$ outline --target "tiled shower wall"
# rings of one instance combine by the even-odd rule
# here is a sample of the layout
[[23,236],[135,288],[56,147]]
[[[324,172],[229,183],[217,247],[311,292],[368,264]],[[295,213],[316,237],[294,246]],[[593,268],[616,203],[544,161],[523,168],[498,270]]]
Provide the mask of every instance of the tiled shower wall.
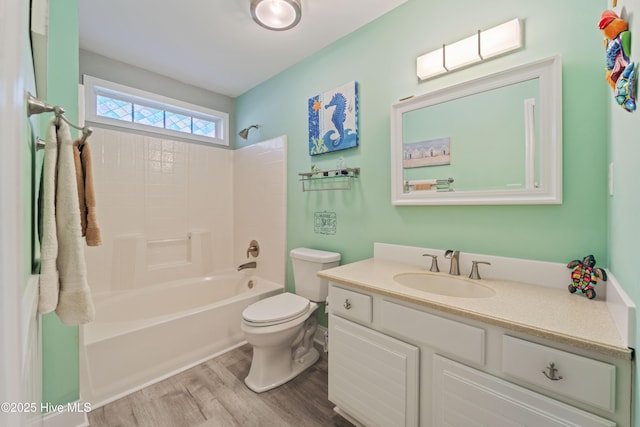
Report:
[[[257,275],[284,285],[285,285],[286,264],[288,257],[286,250],[286,135],[242,148],[234,151],[234,219],[235,257],[237,264],[253,260],[257,260]],[[260,255],[256,258],[247,259],[246,251],[252,239],[260,244]]]
[[104,245],[97,247],[88,247],[86,251],[89,280],[93,293],[99,293],[152,284],[138,277],[134,280],[128,270],[133,262],[138,271],[158,270],[154,277],[179,278],[178,275],[164,274],[158,267],[169,268],[186,264],[193,255],[189,237],[194,232],[203,234],[205,242],[206,265],[214,271],[233,268],[233,198],[234,193],[233,152],[225,149],[111,130],[96,128],[90,140],[99,221]]

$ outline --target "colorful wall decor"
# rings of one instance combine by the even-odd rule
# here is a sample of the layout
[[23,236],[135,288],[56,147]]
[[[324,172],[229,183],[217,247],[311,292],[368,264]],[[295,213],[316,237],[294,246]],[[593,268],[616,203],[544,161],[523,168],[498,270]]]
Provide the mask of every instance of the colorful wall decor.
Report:
[[310,98],[308,103],[309,121],[309,155],[314,155],[351,148],[357,147],[359,143],[358,124],[358,83],[354,81]]
[[605,10],[601,15],[600,20],[598,25],[605,37],[606,61],[606,78],[614,92],[614,96],[618,104],[627,111],[634,111],[636,108],[636,67],[634,62],[630,61],[629,57],[631,49],[631,34],[628,30],[627,22],[619,17],[613,10]]

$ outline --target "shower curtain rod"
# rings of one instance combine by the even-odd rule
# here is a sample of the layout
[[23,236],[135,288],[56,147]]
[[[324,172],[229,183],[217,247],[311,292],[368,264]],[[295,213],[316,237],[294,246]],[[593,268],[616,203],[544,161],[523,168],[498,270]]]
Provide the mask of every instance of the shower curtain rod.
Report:
[[[59,106],[52,106],[42,101],[34,96],[29,92],[26,92],[27,96],[27,102],[28,108],[27,113],[28,117],[35,114],[39,114],[47,112],[53,112],[58,120],[62,120],[70,126],[78,130],[82,131],[82,136],[79,143],[80,146],[85,142],[87,137],[93,133],[93,129],[86,126],[81,127],[72,123],[66,118],[64,109]],[[37,150],[44,148],[44,141],[37,137]]]

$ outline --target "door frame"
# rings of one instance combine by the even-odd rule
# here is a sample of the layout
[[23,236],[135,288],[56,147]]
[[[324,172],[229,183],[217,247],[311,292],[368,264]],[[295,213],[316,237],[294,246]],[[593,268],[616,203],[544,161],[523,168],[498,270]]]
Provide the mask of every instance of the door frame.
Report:
[[[23,221],[24,200],[22,200],[25,183],[22,178],[23,174],[22,144],[26,144],[30,137],[25,130],[26,115],[25,98],[26,72],[24,62],[24,46],[28,46],[29,1],[20,0],[3,0],[0,5],[0,39],[7,41],[0,50],[0,209],[1,216],[0,225],[0,348],[0,376],[3,380],[0,384],[0,402],[19,403],[28,395],[30,386],[24,383],[24,372],[27,367],[25,349],[27,341],[26,332],[29,314],[24,313],[23,295],[27,286],[23,264],[25,225]],[[25,425],[27,418],[24,412],[13,413],[0,410],[0,425]]]

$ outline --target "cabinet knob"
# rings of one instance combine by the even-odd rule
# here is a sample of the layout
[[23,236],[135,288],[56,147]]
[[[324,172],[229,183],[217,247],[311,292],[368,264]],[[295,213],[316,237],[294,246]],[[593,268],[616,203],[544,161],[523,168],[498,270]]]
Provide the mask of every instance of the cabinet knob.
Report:
[[563,379],[563,377],[558,375],[556,375],[559,369],[555,368],[555,364],[554,362],[550,362],[546,369],[541,372],[549,379],[553,381],[557,381]]
[[345,299],[345,301],[343,305],[345,309],[349,310],[352,306],[352,305],[349,300],[350,299]]

